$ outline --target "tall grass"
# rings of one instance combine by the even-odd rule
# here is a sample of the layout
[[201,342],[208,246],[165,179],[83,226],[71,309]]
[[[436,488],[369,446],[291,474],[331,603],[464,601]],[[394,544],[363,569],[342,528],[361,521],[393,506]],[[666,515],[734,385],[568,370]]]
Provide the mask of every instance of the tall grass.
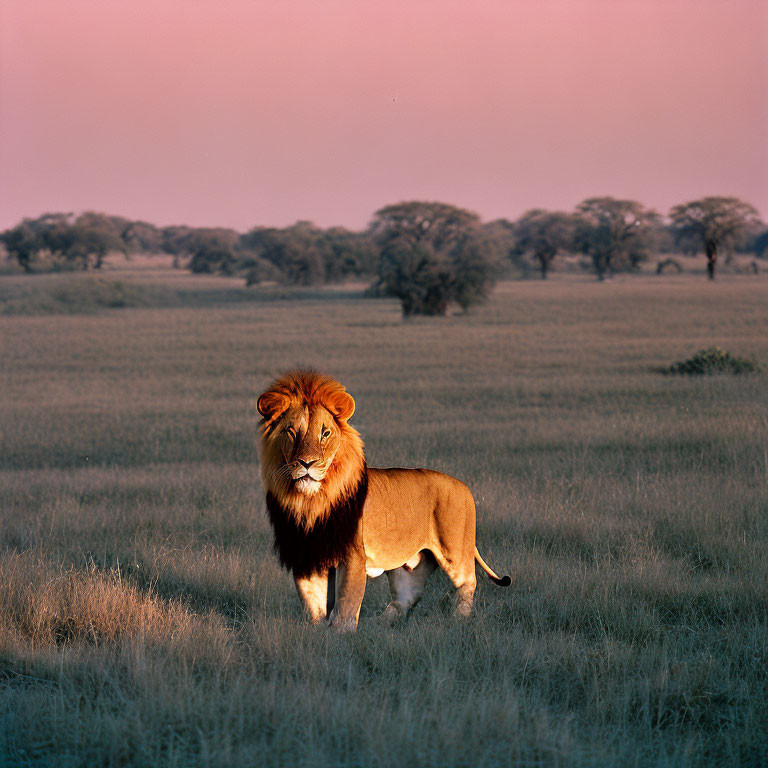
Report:
[[[470,315],[403,323],[396,304],[333,291],[282,303],[272,295],[231,302],[213,280],[194,284],[213,293],[189,306],[123,309],[84,315],[0,317],[0,707],[0,763],[11,765],[612,766],[762,765],[768,760],[768,392],[764,376],[665,377],[658,371],[708,345],[768,362],[768,282],[636,279],[601,285],[579,280],[500,285],[489,304]],[[364,435],[371,465],[425,465],[457,475],[472,487],[478,502],[478,544],[490,564],[515,578],[507,591],[482,581],[473,617],[462,625],[450,621],[449,582],[437,574],[408,624],[385,630],[374,619],[388,601],[383,579],[369,581],[359,633],[345,638],[302,623],[292,584],[273,556],[256,463],[254,398],[275,374],[296,364],[316,366],[342,379],[358,401],[354,422]],[[158,290],[178,292],[180,276],[154,275]]]

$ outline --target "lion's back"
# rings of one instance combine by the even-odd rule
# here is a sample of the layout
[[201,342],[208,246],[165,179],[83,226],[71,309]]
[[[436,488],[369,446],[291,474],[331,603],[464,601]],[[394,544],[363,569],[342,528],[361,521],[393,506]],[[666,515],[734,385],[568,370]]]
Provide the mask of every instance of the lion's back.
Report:
[[464,483],[448,475],[429,469],[385,468],[368,468],[368,493],[363,512],[363,525],[366,550],[375,550],[379,556],[390,555],[396,560],[403,551],[411,553],[425,549],[442,548],[446,538],[464,537],[468,524],[474,532],[475,505],[470,490]]

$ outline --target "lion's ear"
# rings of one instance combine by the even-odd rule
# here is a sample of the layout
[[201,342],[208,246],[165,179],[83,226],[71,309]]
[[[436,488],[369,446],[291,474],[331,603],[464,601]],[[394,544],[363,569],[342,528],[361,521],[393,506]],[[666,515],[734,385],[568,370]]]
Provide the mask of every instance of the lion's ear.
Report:
[[351,395],[342,391],[333,393],[326,405],[326,406],[334,415],[338,419],[342,421],[346,421],[352,416],[355,410],[355,402]]
[[261,416],[267,420],[271,420],[282,414],[289,407],[290,399],[285,394],[271,390],[268,390],[259,397],[257,403],[257,408]]

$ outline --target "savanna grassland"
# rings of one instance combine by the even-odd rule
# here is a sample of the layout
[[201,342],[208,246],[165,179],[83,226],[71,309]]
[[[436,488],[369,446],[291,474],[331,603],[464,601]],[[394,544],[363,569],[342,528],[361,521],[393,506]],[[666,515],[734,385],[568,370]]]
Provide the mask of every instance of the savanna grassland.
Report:
[[[120,290],[84,276],[5,277],[0,282],[0,346],[0,764],[12,766],[759,766],[768,760],[768,375],[692,377],[666,375],[660,370],[713,343],[768,364],[768,281],[761,277],[678,277],[502,283],[487,304],[466,316],[403,322],[396,301],[364,299],[355,288],[298,292],[240,287],[225,280],[149,271],[126,276]],[[481,578],[472,619],[453,624],[449,583],[437,573],[408,623],[388,630],[374,620],[387,603],[386,579],[369,580],[358,634],[344,637],[302,623],[293,586],[272,552],[257,464],[255,398],[276,374],[295,365],[316,366],[342,380],[358,402],[353,422],[364,436],[371,465],[427,465],[467,481],[478,500],[478,546],[492,567],[514,578],[506,591]]]

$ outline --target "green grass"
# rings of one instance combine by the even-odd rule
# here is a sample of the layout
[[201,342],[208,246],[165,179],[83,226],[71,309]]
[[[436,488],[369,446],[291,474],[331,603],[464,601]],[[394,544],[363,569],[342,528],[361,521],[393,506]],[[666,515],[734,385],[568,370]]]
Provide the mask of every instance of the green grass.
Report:
[[[739,356],[768,361],[768,281],[624,278],[608,284],[576,279],[500,284],[489,303],[468,316],[402,322],[396,302],[361,299],[359,289],[299,292],[284,302],[278,289],[245,291],[237,283],[170,273],[119,278],[155,292],[154,306],[47,315],[40,308],[0,319],[0,765],[601,766],[762,765],[768,760],[768,391],[765,374],[735,377],[672,377],[659,371],[699,349],[717,344]],[[338,376],[357,399],[354,423],[363,434],[370,464],[427,466],[455,474],[477,495],[479,549],[496,570],[514,576],[506,591],[481,579],[474,616],[463,625],[451,622],[448,581],[437,574],[407,625],[383,630],[374,620],[388,600],[384,579],[369,581],[358,634],[346,638],[302,623],[293,585],[272,554],[255,451],[255,398],[276,373],[306,364]],[[0,294],[39,290],[39,277],[1,280]],[[43,275],[51,290],[76,278]]]

